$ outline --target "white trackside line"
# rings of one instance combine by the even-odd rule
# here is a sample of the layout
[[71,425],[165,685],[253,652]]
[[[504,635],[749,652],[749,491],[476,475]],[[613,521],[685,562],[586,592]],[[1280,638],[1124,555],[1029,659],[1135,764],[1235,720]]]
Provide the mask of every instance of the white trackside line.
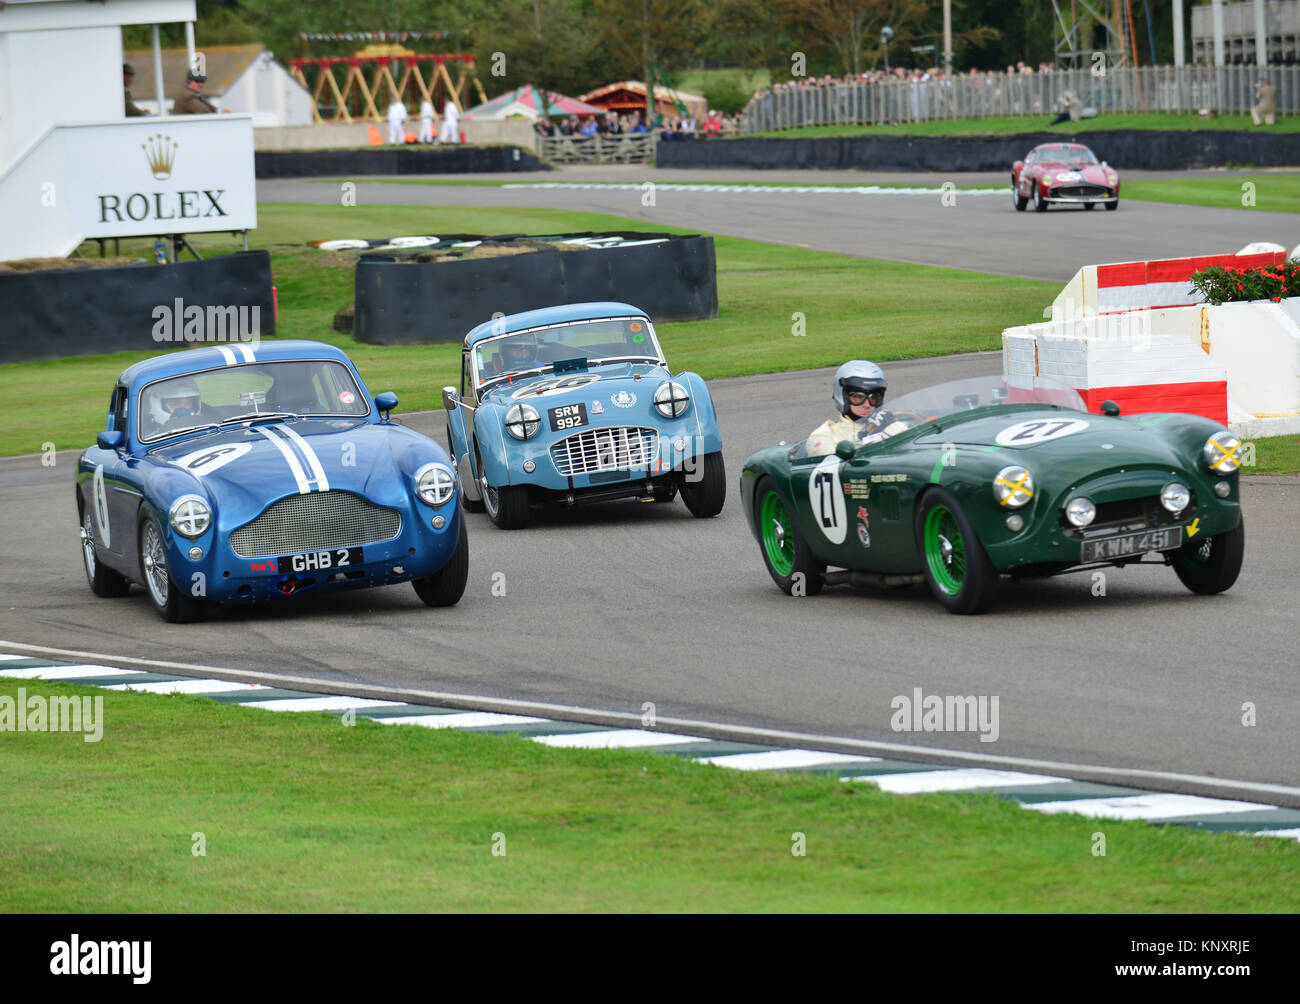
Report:
[[374,700],[343,696],[328,696],[313,698],[288,698],[288,699],[240,702],[241,706],[261,708],[274,711],[293,711],[297,712],[318,711],[327,711],[400,706],[402,702]]
[[275,436],[264,427],[258,426],[255,430],[269,441],[273,443],[286,460],[297,483],[300,494],[308,494],[311,490],[304,471],[297,458],[283,440]]
[[1267,836],[1280,837],[1300,841],[1300,827],[1295,829],[1273,830],[1268,830],[1256,831],[1253,835],[1260,836]]
[[222,355],[226,365],[235,365],[237,362],[233,353],[228,347],[222,346],[217,346],[218,350]]
[[195,695],[271,689],[262,685],[232,683],[228,681],[210,680],[182,680],[127,684],[116,684],[104,687],[105,690],[130,691],[158,694],[195,694]]
[[280,431],[297,445],[307,459],[315,477],[314,478],[320,491],[329,491],[329,483],[319,458],[313,447],[299,434],[286,426],[281,426]]
[[924,771],[877,776],[864,776],[852,778],[854,782],[869,782],[877,785],[884,791],[901,794],[961,791],[986,788],[1010,787],[1065,782],[1066,778],[1017,772],[973,768],[942,771]]
[[697,762],[735,769],[752,771],[790,769],[817,766],[833,766],[841,764],[863,763],[879,761],[878,757],[848,755],[810,750],[775,750],[697,758]]
[[[761,728],[726,722],[660,716],[658,724],[685,732],[714,731],[727,740],[805,748],[826,745],[904,759],[926,756],[937,760],[1012,769],[1039,770],[1059,775],[1083,775],[1079,779],[1147,787],[1173,782],[1260,796],[1285,797],[1300,798],[1300,786],[1174,772],[961,751],[917,744],[877,741],[783,729]],[[579,721],[639,724],[642,716],[636,713],[467,693],[354,683],[347,686],[352,692],[398,696],[413,703],[440,706],[469,705],[478,709]],[[262,672],[81,650],[73,650],[0,639],[0,649],[38,654],[32,657],[103,660],[150,668],[143,671],[225,675],[297,690],[330,692],[341,688],[339,681],[299,674]]]
[[1254,803],[1177,794],[1151,794],[1131,796],[1024,804],[1026,808],[1050,814],[1063,813],[1078,814],[1096,818],[1108,818],[1120,820],[1151,820],[1257,811],[1276,807]]
[[0,677],[19,679],[74,680],[80,678],[92,678],[139,674],[142,670],[125,670],[111,667],[88,665],[76,665],[78,666],[34,667],[6,670],[0,670]]
[[548,720],[542,718],[483,712],[470,712],[457,714],[425,715],[372,719],[382,724],[412,724],[432,728],[476,728],[490,726],[538,723]]
[[652,732],[641,730],[611,730],[598,732],[576,733],[532,737],[535,741],[551,747],[568,748],[599,749],[656,747],[706,741],[701,737]]

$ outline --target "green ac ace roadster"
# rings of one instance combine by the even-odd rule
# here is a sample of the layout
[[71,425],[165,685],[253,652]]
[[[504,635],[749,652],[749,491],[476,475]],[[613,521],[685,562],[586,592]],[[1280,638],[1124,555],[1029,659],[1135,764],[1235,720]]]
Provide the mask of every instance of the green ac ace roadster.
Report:
[[906,430],[874,443],[841,442],[830,456],[808,455],[805,442],[766,448],[747,459],[741,478],[743,506],[771,577],[787,594],[817,594],[827,584],[898,586],[924,583],[951,613],[979,613],[994,603],[1002,573],[1022,578],[1141,562],[1171,565],[1181,581],[1196,594],[1226,591],[1239,576],[1245,535],[1238,495],[1239,440],[1220,424],[1200,416],[1171,413],[1120,415],[1110,401],[1100,414],[1088,414],[1074,390],[1011,387],[998,376],[950,382],[902,396],[888,406]]

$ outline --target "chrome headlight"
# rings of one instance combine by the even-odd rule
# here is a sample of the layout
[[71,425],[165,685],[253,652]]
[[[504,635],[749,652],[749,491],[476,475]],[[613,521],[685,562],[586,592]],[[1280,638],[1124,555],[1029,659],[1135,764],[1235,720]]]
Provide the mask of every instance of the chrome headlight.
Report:
[[526,404],[518,404],[509,409],[505,418],[505,427],[507,432],[516,439],[527,439],[537,434],[540,428],[540,416],[536,409]]
[[455,474],[446,466],[437,462],[427,464],[420,468],[415,475],[416,492],[421,501],[435,507],[442,506],[452,498],[455,493],[457,483]]
[[998,502],[1004,507],[1019,508],[1027,504],[1033,497],[1034,484],[1030,472],[1022,466],[1009,466],[1000,471],[994,480],[993,492]]
[[1240,439],[1226,429],[1215,433],[1208,438],[1202,451],[1205,462],[1211,470],[1224,474],[1232,473],[1238,470],[1240,461],[1236,454],[1241,444]]
[[207,531],[211,522],[211,512],[205,500],[199,496],[190,494],[181,497],[172,504],[169,513],[169,523],[176,532],[190,539],[197,538]]
[[663,417],[672,418],[680,417],[689,407],[690,397],[685,387],[675,382],[670,381],[662,384],[655,392],[653,399],[654,406]]
[[1086,527],[1092,523],[1096,515],[1096,506],[1090,499],[1084,496],[1072,498],[1067,504],[1065,510],[1067,520],[1075,527]]
[[1181,512],[1187,507],[1191,500],[1190,491],[1187,486],[1179,482],[1171,482],[1163,488],[1160,497],[1161,503],[1166,510],[1173,514]]

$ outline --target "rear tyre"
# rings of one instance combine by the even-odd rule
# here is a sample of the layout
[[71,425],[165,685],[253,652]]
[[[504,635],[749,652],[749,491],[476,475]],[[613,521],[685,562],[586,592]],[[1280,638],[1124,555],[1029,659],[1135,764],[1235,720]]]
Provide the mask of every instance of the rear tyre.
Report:
[[427,577],[412,580],[413,589],[425,604],[432,607],[442,607],[454,605],[461,599],[467,580],[469,563],[467,529],[462,515],[456,547],[449,561],[438,571]]
[[1015,210],[1023,212],[1026,208],[1029,201],[1027,197],[1020,196],[1016,182],[1013,180],[1011,186],[1012,199]]
[[80,536],[82,548],[83,563],[90,588],[95,595],[105,598],[114,598],[126,595],[129,589],[130,583],[125,577],[103,565],[97,558],[95,552],[95,519],[92,506],[88,505],[83,502],[81,506],[81,519]]
[[1033,194],[1034,207],[1037,212],[1045,212],[1049,205],[1043,196],[1041,185],[1035,184],[1033,187],[1034,196]]
[[814,559],[800,535],[795,524],[795,510],[772,478],[764,476],[758,483],[755,490],[755,515],[761,550],[767,570],[778,587],[788,595],[817,595],[823,591],[825,566]]
[[146,515],[141,523],[139,537],[139,557],[142,580],[158,614],[168,623],[187,623],[200,620],[204,612],[203,605],[190,597],[175,584],[169,570],[164,537],[160,524],[154,516]]
[[691,481],[683,479],[680,490],[683,501],[690,512],[697,518],[706,518],[715,516],[722,511],[726,496],[726,478],[723,458],[720,452],[704,455],[700,481]]
[[954,496],[943,488],[935,488],[926,494],[917,511],[915,529],[918,549],[924,564],[924,572],[932,593],[952,614],[978,614],[989,608],[996,599],[999,579],[975,531]]
[[1244,556],[1244,520],[1231,530],[1202,540],[1191,540],[1175,553],[1172,563],[1177,576],[1190,591],[1201,595],[1211,595],[1225,591],[1233,585],[1238,577]]

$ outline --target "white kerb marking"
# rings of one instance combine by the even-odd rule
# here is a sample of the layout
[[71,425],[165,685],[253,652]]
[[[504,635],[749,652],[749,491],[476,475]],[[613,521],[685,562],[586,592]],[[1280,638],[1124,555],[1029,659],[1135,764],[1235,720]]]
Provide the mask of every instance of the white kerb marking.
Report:
[[116,684],[103,687],[107,690],[130,691],[158,694],[208,694],[271,689],[262,685],[234,683],[228,681],[210,680],[180,680],[125,684]]
[[107,677],[125,675],[137,675],[141,670],[127,670],[104,666],[86,665],[77,666],[37,667],[7,670],[0,671],[0,677],[19,679],[71,680],[82,678]]
[[773,770],[860,763],[876,762],[881,758],[866,756],[859,756],[809,750],[794,749],[756,752],[697,758],[697,762],[742,770]]
[[401,706],[402,702],[374,700],[343,696],[328,696],[312,698],[297,698],[244,702],[240,702],[241,706],[260,708],[273,711],[290,711],[299,712],[322,711],[339,711],[355,709]]
[[597,749],[657,747],[707,741],[701,737],[629,729],[541,736],[533,737],[534,741],[551,747]]
[[274,444],[285,459],[297,483],[299,494],[308,494],[311,490],[308,480],[297,458],[283,440],[275,436],[266,428],[259,426],[255,430],[269,441]]
[[474,728],[503,725],[529,724],[547,721],[543,718],[484,712],[468,712],[452,714],[407,716],[372,719],[382,724],[412,724],[430,728]]
[[1267,836],[1280,837],[1300,841],[1300,827],[1295,829],[1269,830],[1256,831],[1253,835],[1260,836]]
[[1079,814],[1095,818],[1107,818],[1121,820],[1139,819],[1146,820],[1169,819],[1187,816],[1215,815],[1264,810],[1276,807],[1264,804],[1177,794],[1154,794],[1025,804],[1026,808],[1050,814],[1065,813]]
[[940,771],[924,771],[875,776],[856,777],[851,780],[874,783],[884,791],[901,794],[961,791],[986,788],[1015,787],[1039,784],[1058,783],[1069,780],[1061,777],[977,768]]

